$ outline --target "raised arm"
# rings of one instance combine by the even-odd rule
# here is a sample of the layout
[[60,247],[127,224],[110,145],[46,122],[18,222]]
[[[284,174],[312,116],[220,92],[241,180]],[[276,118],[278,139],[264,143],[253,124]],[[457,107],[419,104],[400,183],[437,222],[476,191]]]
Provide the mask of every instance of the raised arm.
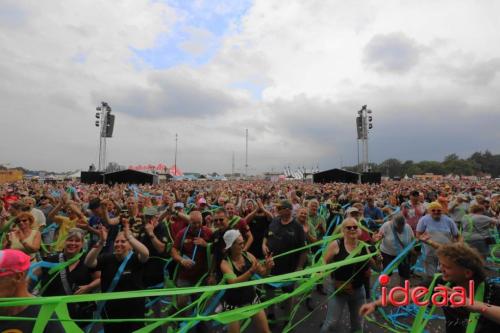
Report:
[[49,213],[48,215],[48,219],[50,220],[54,220],[54,218],[56,215],[61,209],[65,204],[61,199],[53,208]]
[[124,234],[134,250],[135,250],[138,256],[139,261],[143,263],[147,262],[149,258],[149,251],[146,246],[136,239],[135,239],[130,231],[129,224],[128,222],[125,218],[123,221],[123,228]]
[[147,234],[150,239],[153,246],[159,253],[164,253],[166,246],[166,244],[156,237],[155,233],[154,232],[154,228],[157,226],[152,222],[154,221],[149,221],[145,226],[145,230]]
[[104,246],[105,246],[107,238],[107,231],[105,227],[104,226],[100,226],[99,231],[99,235],[100,239],[99,240],[89,252],[85,259],[84,263],[87,267],[94,268],[97,266],[97,258],[101,251]]

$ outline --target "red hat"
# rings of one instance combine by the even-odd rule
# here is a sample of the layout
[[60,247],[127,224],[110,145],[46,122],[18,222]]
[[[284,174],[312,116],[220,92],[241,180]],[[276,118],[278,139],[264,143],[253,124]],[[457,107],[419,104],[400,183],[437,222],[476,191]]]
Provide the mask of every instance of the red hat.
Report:
[[0,277],[2,277],[21,272],[27,271],[30,266],[30,256],[18,250],[10,249],[6,249],[4,250],[0,250]]

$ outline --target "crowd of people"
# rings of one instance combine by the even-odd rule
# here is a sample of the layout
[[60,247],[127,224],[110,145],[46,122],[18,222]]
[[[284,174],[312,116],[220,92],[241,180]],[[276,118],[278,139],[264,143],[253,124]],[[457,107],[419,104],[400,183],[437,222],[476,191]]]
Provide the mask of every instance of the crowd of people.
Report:
[[[316,285],[315,291],[328,296],[326,316],[321,325],[321,332],[337,331],[341,326],[343,309],[348,308],[351,332],[360,331],[364,325],[363,318],[381,305],[380,301],[371,302],[373,274],[386,268],[407,248],[413,246],[410,252],[398,265],[399,283],[414,277],[427,286],[441,272],[440,282],[464,287],[471,278],[482,288],[482,296],[473,306],[458,308],[444,307],[447,332],[466,332],[474,313],[475,333],[500,328],[500,290],[490,278],[499,276],[490,249],[499,242],[500,182],[492,180],[471,181],[467,180],[427,181],[403,180],[371,184],[316,184],[294,181],[208,181],[176,182],[154,185],[117,185],[85,184],[75,181],[48,183],[26,181],[0,185],[0,298],[123,292],[168,288],[184,288],[222,284],[228,285],[301,271],[318,261],[324,265],[366,255],[368,259],[339,267]],[[68,303],[68,314],[81,329],[92,330],[91,319],[163,318],[177,315],[189,317],[195,311],[190,305],[200,297],[200,293],[183,294],[172,297],[140,297],[112,299],[105,302],[86,302]],[[223,312],[255,305],[294,291],[298,282],[289,282],[228,288],[212,312]],[[251,314],[255,332],[270,332],[288,324],[288,319],[278,319],[279,304],[273,303]],[[0,316],[36,317],[40,306],[3,306],[0,301]],[[104,321],[104,332],[131,332],[145,326],[144,321]],[[31,333],[34,321],[1,320],[0,331],[15,329]],[[295,306],[304,306],[310,311],[316,309],[310,296],[302,305],[293,297],[286,297],[282,305],[285,314],[291,314]],[[218,326],[205,322],[193,326],[192,331],[210,332]],[[180,328],[183,324],[173,321],[154,328],[158,332]],[[62,324],[50,320],[45,332],[64,332]],[[242,320],[235,320],[227,325],[228,332],[241,332]]]

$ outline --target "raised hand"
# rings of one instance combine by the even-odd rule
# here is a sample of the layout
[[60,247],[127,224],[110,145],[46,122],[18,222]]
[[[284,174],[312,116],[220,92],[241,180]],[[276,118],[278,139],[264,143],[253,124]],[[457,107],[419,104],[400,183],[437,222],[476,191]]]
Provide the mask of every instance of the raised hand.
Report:
[[99,235],[100,239],[102,242],[106,242],[108,236],[108,232],[106,228],[104,226],[100,226],[99,229]]
[[146,232],[148,235],[152,235],[154,230],[154,224],[152,222],[148,222],[144,227]]

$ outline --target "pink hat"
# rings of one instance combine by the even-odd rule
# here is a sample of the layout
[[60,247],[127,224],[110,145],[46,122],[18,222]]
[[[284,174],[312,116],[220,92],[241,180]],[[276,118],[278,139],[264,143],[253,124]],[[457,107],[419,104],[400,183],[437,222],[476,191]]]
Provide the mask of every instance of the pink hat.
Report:
[[10,249],[6,249],[4,250],[0,250],[0,277],[2,277],[21,272],[27,271],[30,266],[30,256],[18,250]]
[[205,198],[201,197],[203,198],[201,198],[198,200],[198,204],[206,204],[207,203]]

